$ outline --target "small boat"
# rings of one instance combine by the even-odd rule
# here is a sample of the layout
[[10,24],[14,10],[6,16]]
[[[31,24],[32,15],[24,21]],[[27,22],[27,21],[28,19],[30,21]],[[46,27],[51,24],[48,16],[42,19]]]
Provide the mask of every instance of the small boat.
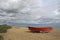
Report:
[[44,32],[48,32],[52,30],[54,28],[50,27],[36,27],[28,26],[28,29],[31,31],[36,32],[40,32],[40,31]]

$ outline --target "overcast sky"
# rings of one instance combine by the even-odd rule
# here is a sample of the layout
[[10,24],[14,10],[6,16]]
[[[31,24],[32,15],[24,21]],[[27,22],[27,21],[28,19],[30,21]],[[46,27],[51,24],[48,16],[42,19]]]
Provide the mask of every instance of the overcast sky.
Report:
[[42,24],[40,23],[45,24],[58,23],[60,23],[60,6],[59,8],[60,4],[60,0],[0,0],[0,24],[5,23],[10,23],[8,22],[15,23],[22,23],[35,24]]

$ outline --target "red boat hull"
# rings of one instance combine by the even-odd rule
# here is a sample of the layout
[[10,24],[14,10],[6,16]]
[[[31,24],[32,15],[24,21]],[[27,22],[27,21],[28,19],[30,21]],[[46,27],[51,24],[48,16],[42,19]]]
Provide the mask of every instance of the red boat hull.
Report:
[[52,29],[52,27],[28,27],[29,30],[34,31],[51,31]]

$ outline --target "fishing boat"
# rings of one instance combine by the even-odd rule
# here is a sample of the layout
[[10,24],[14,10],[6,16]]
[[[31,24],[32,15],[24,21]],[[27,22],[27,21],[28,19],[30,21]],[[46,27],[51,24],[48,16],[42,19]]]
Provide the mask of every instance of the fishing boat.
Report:
[[48,32],[52,30],[54,28],[50,27],[38,27],[28,26],[28,29],[33,32]]

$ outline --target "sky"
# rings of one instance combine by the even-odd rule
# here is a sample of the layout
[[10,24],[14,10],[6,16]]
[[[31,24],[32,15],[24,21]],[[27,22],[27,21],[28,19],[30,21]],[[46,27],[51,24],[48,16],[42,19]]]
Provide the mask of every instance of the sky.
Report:
[[33,24],[49,24],[56,23],[60,23],[60,0],[0,0],[0,24],[7,23],[7,24],[10,23],[15,23],[22,24],[20,23]]

